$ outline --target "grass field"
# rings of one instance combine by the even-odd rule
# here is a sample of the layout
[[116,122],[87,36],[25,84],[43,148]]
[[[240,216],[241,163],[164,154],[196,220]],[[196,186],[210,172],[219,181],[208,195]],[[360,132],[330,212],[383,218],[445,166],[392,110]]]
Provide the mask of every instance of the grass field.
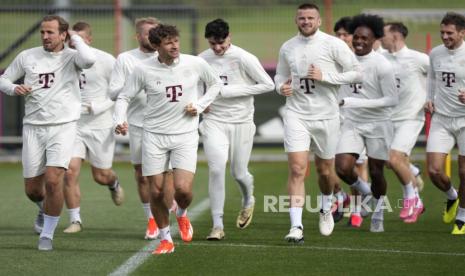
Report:
[[[365,221],[361,229],[353,229],[346,226],[347,218],[337,224],[332,235],[328,237],[320,236],[318,229],[318,215],[304,211],[305,243],[300,246],[290,245],[282,239],[289,229],[288,213],[264,213],[263,195],[286,195],[287,163],[270,163],[252,163],[249,170],[255,175],[257,204],[253,222],[246,230],[238,230],[235,226],[235,220],[240,204],[240,193],[229,176],[227,180],[227,196],[225,210],[225,226],[226,238],[219,242],[209,242],[204,239],[212,225],[205,200],[207,196],[207,166],[203,162],[199,164],[194,187],[195,193],[190,215],[193,219],[194,239],[191,244],[185,244],[175,237],[176,251],[169,256],[149,256],[154,244],[143,240],[145,220],[137,195],[130,164],[116,163],[115,168],[126,191],[126,202],[120,207],[113,206],[107,190],[94,184],[89,177],[89,168],[85,166],[81,176],[83,232],[70,235],[61,233],[68,223],[67,213],[63,212],[60,223],[56,231],[53,252],[40,252],[36,250],[38,236],[33,233],[32,225],[36,214],[36,207],[24,196],[21,174],[21,166],[16,164],[1,164],[0,197],[1,204],[0,235],[0,275],[103,275],[116,271],[134,255],[146,261],[135,267],[134,275],[230,275],[234,274],[255,275],[364,274],[369,273],[399,275],[463,274],[461,265],[465,256],[464,237],[450,235],[451,226],[441,223],[441,211],[444,198],[428,180],[423,195],[427,211],[415,225],[406,225],[398,219],[398,208],[385,216],[385,233],[369,233],[369,220]],[[387,174],[388,184],[388,195],[393,206],[401,194],[400,185],[390,170]],[[315,196],[317,189],[313,171],[306,184],[308,193]],[[132,258],[129,264],[137,263]],[[452,169],[456,173],[456,162]]]

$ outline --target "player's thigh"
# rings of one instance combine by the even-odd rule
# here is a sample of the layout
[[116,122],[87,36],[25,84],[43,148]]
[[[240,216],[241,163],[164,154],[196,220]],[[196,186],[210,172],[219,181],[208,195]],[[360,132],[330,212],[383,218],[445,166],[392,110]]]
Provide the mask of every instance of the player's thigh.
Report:
[[193,131],[187,133],[175,135],[171,135],[170,140],[171,140],[170,153],[170,161],[173,169],[181,169],[195,174],[197,162],[197,153],[198,147],[199,135],[197,131]]
[[88,160],[91,165],[96,168],[101,169],[111,169],[114,155],[115,143],[115,137],[112,128],[107,128],[105,129],[96,129],[92,130],[86,143],[88,150],[89,155]]
[[86,151],[87,151],[85,143],[86,135],[86,130],[84,129],[79,129],[79,126],[76,133],[76,136],[73,147],[72,158],[86,159]]
[[364,138],[354,126],[354,123],[346,119],[343,124],[341,128],[340,135],[338,141],[336,153],[339,154],[350,153],[354,153],[360,156],[365,150]]
[[23,174],[24,178],[32,178],[41,175],[45,172],[46,157],[45,152],[47,135],[46,137],[47,130],[47,126],[34,126],[25,124],[23,127],[23,133],[22,135],[23,139],[22,156]]
[[228,158],[228,152],[230,143],[227,128],[227,124],[222,123],[206,119],[208,120],[203,120],[200,124],[199,129],[202,136],[202,140],[205,153],[210,168],[220,166],[224,168]]
[[397,151],[405,153],[409,156],[411,152],[416,143],[418,136],[423,128],[424,122],[419,120],[404,120],[406,121],[395,122],[393,123],[394,129],[394,136],[390,148]]
[[256,127],[254,123],[250,122],[251,123],[236,124],[232,124],[232,129],[230,141],[231,141],[231,167],[233,171],[236,168],[247,168],[249,162],[254,140],[255,130],[256,132]]
[[322,159],[333,159],[336,153],[338,141],[338,136],[333,134],[340,132],[340,122],[338,117],[333,119],[309,121],[307,126],[310,134],[311,139],[310,150],[317,156]]
[[393,126],[391,120],[385,120],[387,121],[369,123],[360,128],[363,129],[362,134],[365,139],[366,151],[368,157],[377,160],[389,160],[389,152],[393,137]]
[[154,133],[147,131],[143,131],[142,148],[142,176],[152,176],[161,174],[168,170],[169,166],[168,166],[170,147],[165,135]]
[[429,152],[443,153],[448,154],[453,147],[455,143],[455,138],[453,134],[450,130],[451,124],[452,122],[446,117],[435,114],[432,119],[430,128],[430,132],[428,138],[426,151]]
[[142,127],[135,126],[133,125],[129,125],[129,139],[130,155],[131,163],[134,165],[142,164],[142,142],[143,132],[144,132]]
[[46,148],[46,167],[59,167],[67,169],[72,156],[74,143],[76,136],[76,122],[70,122],[68,123],[52,126],[51,126],[49,130]]
[[310,147],[310,134],[308,130],[305,125],[304,120],[292,115],[285,114],[283,118],[284,128],[284,142],[285,152],[299,152],[308,151]]

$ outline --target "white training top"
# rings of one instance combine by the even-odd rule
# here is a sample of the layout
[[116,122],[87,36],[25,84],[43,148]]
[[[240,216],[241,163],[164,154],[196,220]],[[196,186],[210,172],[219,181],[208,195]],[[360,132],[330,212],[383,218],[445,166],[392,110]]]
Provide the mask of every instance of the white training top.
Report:
[[[157,53],[151,52],[147,53],[143,52],[138,48],[121,53],[118,56],[111,75],[110,86],[110,97],[115,101],[124,86],[127,80],[138,64],[147,59],[152,58],[157,56]],[[140,93],[130,102],[128,110],[128,123],[135,126],[142,127],[143,125],[144,112],[147,102],[147,97],[145,91],[144,93]]]
[[210,112],[202,114],[204,119],[214,120],[227,123],[238,123],[253,122],[254,110],[254,100],[253,96],[274,90],[274,83],[270,77],[263,68],[259,61],[255,56],[239,47],[232,45],[231,44],[223,56],[218,56],[210,48],[198,55],[208,62],[219,75],[224,85],[221,90],[221,93],[210,106]]
[[[302,119],[315,120],[338,118],[338,109],[337,92],[340,85],[361,81],[360,66],[355,56],[345,42],[318,30],[315,34],[309,37],[304,37],[300,33],[283,44],[280,50],[279,57],[275,79],[276,91],[280,94],[280,87],[290,79],[292,79],[293,95],[286,98],[286,109],[294,113]],[[322,81],[314,81],[307,78],[308,70],[311,64],[319,67],[322,73]]]
[[363,79],[362,83],[356,83],[349,86],[352,88],[351,96],[343,99],[344,103],[341,108],[347,108],[344,112],[345,118],[358,122],[373,122],[387,120],[391,120],[392,111],[392,107],[398,104],[398,93],[393,68],[390,62],[381,54],[373,51],[364,56],[356,56],[362,67],[363,73]]
[[465,116],[465,104],[462,104],[458,99],[459,89],[465,89],[465,41],[458,49],[450,50],[442,45],[435,47],[430,54],[430,69],[428,75],[428,85],[429,91],[428,98],[433,100],[435,112],[442,115],[452,117],[461,117]]
[[[185,107],[192,102],[197,109],[197,114],[200,114],[205,108],[209,106],[220,92],[222,82],[216,73],[202,58],[194,56],[181,54],[171,65],[161,64],[157,58],[152,58],[145,61],[135,68],[133,73],[128,80],[123,90],[118,97],[115,108],[115,118],[116,124],[121,124],[126,121],[125,117],[128,104],[142,89],[145,89],[148,101],[143,123],[144,130],[161,134],[180,134],[195,131],[198,127],[199,116],[191,116],[185,113]],[[203,81],[207,87],[207,91],[203,96],[199,98],[201,94],[198,83]]]
[[411,120],[425,120],[423,108],[426,100],[426,77],[429,67],[429,57],[425,54],[408,48],[405,46],[395,53],[383,52],[383,55],[390,61],[393,66],[395,74],[397,87],[399,91],[399,103],[393,108],[392,115],[392,121]]
[[79,76],[81,69],[89,68],[93,65],[96,59],[94,53],[87,44],[85,44],[81,37],[77,35],[73,35],[71,39],[77,50],[66,47],[61,52],[49,52],[44,50],[43,47],[37,47],[22,51],[13,61],[0,78],[0,90],[9,95],[16,95],[14,91],[17,85],[12,83],[24,76],[24,84],[32,87],[32,91],[25,96],[25,114],[23,120],[23,124],[37,125],[49,125],[66,123],[78,120],[80,116],[81,104],[79,85]]
[[[98,49],[90,47],[98,58],[92,67],[88,69],[84,69],[80,75],[80,83],[82,105],[81,112],[81,117],[78,121],[78,127],[83,128],[96,129],[109,128],[113,126],[113,122],[112,118],[114,102],[109,98],[109,83],[113,67],[115,63],[115,58],[111,55]],[[89,104],[91,108],[90,115],[87,108],[87,107]]]

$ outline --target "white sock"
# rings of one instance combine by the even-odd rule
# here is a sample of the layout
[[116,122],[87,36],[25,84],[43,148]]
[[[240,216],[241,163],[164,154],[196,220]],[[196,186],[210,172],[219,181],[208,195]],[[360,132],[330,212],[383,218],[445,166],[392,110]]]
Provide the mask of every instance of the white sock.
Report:
[[176,216],[179,217],[183,217],[187,215],[187,209],[182,209],[182,208],[178,206],[178,207],[176,211]]
[[456,220],[461,220],[459,221],[465,222],[465,208],[458,207],[456,216]]
[[367,182],[365,182],[362,178],[358,177],[357,181],[350,186],[358,190],[362,195],[366,195],[371,194],[371,190],[370,187]]
[[406,199],[411,199],[415,198],[415,191],[412,182],[410,181],[407,185],[403,185],[402,187],[403,191],[403,198]]
[[213,227],[216,228],[224,229],[223,220],[223,214],[214,214],[212,215],[213,223]]
[[414,176],[418,176],[420,172],[419,168],[418,168],[412,164],[410,162],[410,170]]
[[458,195],[457,192],[453,186],[451,185],[450,189],[447,191],[445,193],[448,200],[453,200],[457,199]]
[[322,194],[320,195],[321,199],[321,208],[325,213],[330,211],[331,210],[333,194],[327,195]]
[[148,220],[153,217],[151,210],[150,203],[142,203],[142,208],[143,206],[144,213],[147,219]]
[[75,208],[69,209],[68,208],[69,218],[71,223],[74,222],[78,222],[82,223],[82,221],[80,215],[80,207]]
[[353,196],[351,202],[351,206],[350,206],[352,210],[351,211],[352,214],[358,216],[360,216],[361,208],[361,197],[359,196]]
[[160,228],[160,240],[169,240],[167,241],[172,242],[172,238],[170,232],[170,226],[168,226],[164,228]]
[[[381,196],[380,199],[377,199],[373,197],[373,209],[374,207],[373,213],[371,218],[374,219],[380,220],[384,220],[384,210],[383,208],[379,208],[379,210],[377,210],[378,203],[380,204],[382,204],[382,199],[383,201],[385,200],[384,196]],[[380,205],[380,206],[381,207],[383,205]]]
[[44,215],[44,225],[42,231],[40,235],[40,238],[44,237],[53,240],[54,234],[54,232],[59,221],[60,216],[49,216],[45,214]]
[[299,227],[303,228],[302,221],[302,214],[303,208],[301,207],[291,207],[289,210],[290,213],[291,227]]

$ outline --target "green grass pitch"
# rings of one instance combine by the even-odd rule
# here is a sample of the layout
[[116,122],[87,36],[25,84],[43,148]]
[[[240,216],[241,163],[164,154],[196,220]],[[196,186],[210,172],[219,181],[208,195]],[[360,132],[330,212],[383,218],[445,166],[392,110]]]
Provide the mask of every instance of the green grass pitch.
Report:
[[[287,213],[264,213],[263,195],[286,195],[287,164],[283,162],[253,163],[249,167],[255,178],[257,203],[252,224],[245,231],[235,228],[235,219],[240,206],[240,192],[228,174],[225,209],[225,226],[226,238],[218,243],[204,240],[211,227],[210,211],[206,208],[193,222],[195,239],[189,244],[182,243],[179,238],[175,238],[176,249],[173,254],[166,256],[151,256],[132,273],[136,275],[229,275],[233,274],[256,275],[364,274],[368,273],[406,275],[420,275],[446,273],[454,275],[462,272],[461,264],[465,256],[464,237],[450,235],[451,225],[442,224],[441,218],[444,196],[427,180],[422,196],[426,206],[426,212],[415,225],[406,225],[398,219],[399,208],[385,215],[385,233],[369,233],[369,219],[365,220],[361,229],[353,229],[346,226],[347,219],[339,222],[331,236],[325,238],[318,233],[318,214],[304,212],[305,243],[299,246],[291,245],[283,240],[289,229],[289,218]],[[38,237],[33,232],[32,224],[36,214],[36,207],[24,196],[20,164],[0,164],[1,177],[0,210],[0,275],[101,275],[113,272],[128,259],[148,245],[143,236],[145,229],[144,215],[138,199],[131,166],[125,163],[117,163],[114,168],[118,174],[126,193],[126,202],[119,208],[112,204],[108,191],[94,183],[90,177],[89,167],[85,164],[81,176],[82,198],[81,210],[84,226],[84,232],[68,235],[61,232],[68,224],[68,214],[64,211],[55,235],[54,252],[40,252],[36,249]],[[194,207],[207,197],[207,167],[205,163],[199,163],[194,186]],[[400,185],[392,172],[387,170],[388,195],[393,206],[401,194]],[[314,168],[306,183],[306,189],[312,196],[317,193]],[[456,175],[456,162],[452,170]],[[145,248],[148,252],[154,248]]]

